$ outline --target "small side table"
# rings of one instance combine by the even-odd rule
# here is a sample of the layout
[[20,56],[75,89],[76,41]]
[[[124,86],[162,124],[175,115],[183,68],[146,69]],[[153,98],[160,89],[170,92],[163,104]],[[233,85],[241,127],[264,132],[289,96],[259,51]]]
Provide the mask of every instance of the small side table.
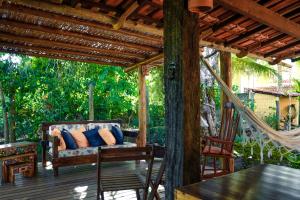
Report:
[[37,171],[37,144],[33,142],[18,142],[16,143],[12,143],[8,144],[0,145],[0,151],[1,171],[2,172],[1,177],[1,182],[8,182],[8,169],[10,165],[16,164],[24,162],[31,163],[33,163],[33,169],[34,167],[33,173],[35,174]]

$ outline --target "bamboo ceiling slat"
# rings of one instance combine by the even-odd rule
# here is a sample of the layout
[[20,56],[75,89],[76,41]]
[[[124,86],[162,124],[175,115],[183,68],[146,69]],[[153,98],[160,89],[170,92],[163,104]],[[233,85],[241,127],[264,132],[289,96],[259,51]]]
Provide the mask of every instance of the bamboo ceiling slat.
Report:
[[136,49],[131,49],[120,46],[113,45],[108,43],[104,43],[100,41],[92,41],[81,38],[75,37],[68,35],[55,33],[55,34],[51,33],[51,31],[44,30],[40,31],[41,30],[36,30],[29,25],[23,24],[17,24],[13,22],[5,21],[0,20],[1,24],[0,25],[0,31],[27,37],[31,37],[38,38],[51,41],[63,42],[67,44],[79,45],[78,46],[78,48],[81,48],[81,46],[85,46],[100,49],[102,49],[107,52],[119,54],[119,53],[123,53],[123,54],[128,56],[142,58],[146,56],[152,55],[152,52]]
[[34,9],[27,8],[22,6],[15,6],[8,4],[4,4],[6,5],[2,5],[3,10],[2,18],[16,18],[20,20],[25,19],[32,23],[36,24],[50,27],[58,29],[64,31],[74,32],[78,32],[95,36],[100,36],[106,39],[110,39],[118,41],[122,44],[123,43],[130,43],[141,44],[145,46],[161,47],[162,43],[162,38],[158,37],[150,37],[146,35],[138,34],[133,32],[129,32],[124,30],[114,30],[109,26],[105,24],[101,24],[94,22],[86,21],[72,18],[67,16],[63,16],[58,14],[41,11]]

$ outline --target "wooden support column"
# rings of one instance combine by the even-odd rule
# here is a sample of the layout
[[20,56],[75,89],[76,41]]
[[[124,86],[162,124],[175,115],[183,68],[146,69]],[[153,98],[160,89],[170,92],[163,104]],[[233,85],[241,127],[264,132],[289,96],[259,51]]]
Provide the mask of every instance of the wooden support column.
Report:
[[136,143],[137,143],[137,146],[142,147],[146,146],[146,142],[147,124],[147,105],[146,87],[146,80],[147,70],[143,66],[139,66],[138,72],[139,82],[139,113],[138,111],[139,119],[139,135],[138,135]]
[[94,94],[93,96],[94,90],[94,83],[90,83],[89,86],[89,120],[94,120]]
[[165,121],[167,142],[166,175],[166,199],[170,200],[174,198],[174,188],[200,181],[200,101],[200,76],[199,53],[199,31],[198,16],[187,11],[187,1],[183,0],[164,0],[164,70],[165,92]]
[[[221,76],[222,80],[226,83],[229,88],[232,88],[232,68],[231,57],[231,53],[229,52],[220,51],[220,66]],[[230,101],[229,100],[227,96],[224,92],[222,92],[221,101],[221,111],[223,110],[223,106],[225,103],[226,102]],[[234,171],[234,159],[231,159],[231,157],[228,161],[229,169],[230,173],[233,173]],[[225,159],[223,161],[223,167],[227,166],[227,163]]]
[[[221,76],[222,80],[226,83],[229,88],[232,88],[232,68],[231,57],[231,53],[227,52],[220,51],[220,66]],[[224,92],[222,92],[221,103],[221,105],[225,105],[223,104],[228,101],[228,98]]]

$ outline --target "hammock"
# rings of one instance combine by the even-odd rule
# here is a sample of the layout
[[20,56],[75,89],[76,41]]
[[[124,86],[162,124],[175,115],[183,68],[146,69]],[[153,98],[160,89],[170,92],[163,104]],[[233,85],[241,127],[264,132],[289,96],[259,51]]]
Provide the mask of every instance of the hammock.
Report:
[[271,140],[273,140],[290,149],[300,151],[300,129],[296,129],[288,131],[279,131],[275,130],[272,128],[257,116],[254,112],[244,105],[242,101],[230,90],[226,84],[216,73],[207,61],[202,57],[201,56],[201,60],[211,74],[217,81],[220,85],[223,91],[234,104],[237,110],[240,112],[241,116],[252,124],[258,129],[262,132],[266,134]]

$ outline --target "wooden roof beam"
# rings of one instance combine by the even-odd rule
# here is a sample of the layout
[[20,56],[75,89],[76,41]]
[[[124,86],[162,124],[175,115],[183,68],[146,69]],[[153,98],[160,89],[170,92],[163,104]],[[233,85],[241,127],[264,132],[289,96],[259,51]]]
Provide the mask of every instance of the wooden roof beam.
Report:
[[[222,51],[229,52],[236,54],[244,54],[244,51],[229,47],[227,47],[221,44],[216,44],[214,43],[201,40],[200,41],[200,45],[203,46],[214,48]],[[267,62],[271,63],[275,60],[269,57],[265,57],[261,56],[248,52],[247,56],[257,59],[263,60]],[[282,62],[278,63],[282,66],[286,67],[291,68],[292,66],[286,63]]]
[[[55,13],[51,13],[51,11],[37,10],[39,9],[33,8],[29,8],[25,5],[20,5],[18,4],[16,5],[8,3],[3,3],[2,7],[4,12],[6,9],[6,15],[9,15],[9,12],[19,12],[23,14],[44,18],[50,20],[54,20],[58,22],[59,22],[59,26],[55,27],[58,28],[67,22],[71,24],[70,25],[74,26],[79,25],[90,27],[93,29],[98,30],[106,31],[110,32],[114,32],[118,34],[123,34],[127,35],[131,37],[135,37],[140,40],[150,41],[156,43],[161,43],[162,41],[162,36],[158,36],[146,35],[142,32],[138,33],[131,31],[122,29],[118,30],[113,30],[111,25],[108,25],[101,23],[95,21],[83,20],[78,20],[71,16],[67,16]],[[115,37],[114,40],[125,42],[120,38]],[[77,30],[72,30],[70,31],[74,31],[78,32]],[[127,42],[130,43],[135,43],[133,42]],[[146,45],[149,46],[153,46],[151,45]],[[93,13],[96,14],[98,13]]]
[[[86,46],[83,46],[71,44],[60,42],[34,38],[22,36],[16,36],[9,33],[8,34],[0,33],[0,40],[4,42],[16,42],[20,44],[27,43],[29,43],[36,46],[48,48],[54,48],[67,49],[76,51],[81,52],[86,52],[95,53],[118,56],[121,53],[117,51],[112,50],[95,48]],[[132,58],[136,58],[135,54],[122,53],[122,54]],[[122,58],[121,56],[118,57]]]
[[225,7],[229,9],[244,15],[256,21],[264,24],[270,27],[283,33],[285,33],[291,36],[296,38],[300,38],[300,24],[294,22],[285,18],[278,14],[260,5],[253,1],[245,0],[214,0],[216,1]]
[[[260,24],[255,28],[242,34],[235,38],[229,41],[225,42],[225,47],[227,44],[227,46],[235,43],[240,41],[241,40],[245,39],[250,36],[251,36],[268,28],[268,26],[263,24]],[[288,18],[292,18],[299,15],[299,8],[294,8],[294,9],[287,12],[288,13],[283,14],[283,16]]]
[[125,59],[123,58],[113,57],[113,55],[110,56],[106,55],[92,54],[80,52],[78,52],[71,50],[61,50],[63,49],[58,50],[49,48],[39,47],[23,45],[14,44],[7,42],[0,42],[0,46],[3,48],[4,47],[16,49],[22,49],[24,52],[24,49],[32,50],[34,51],[45,52],[51,54],[63,54],[73,56],[71,55],[77,56],[81,56],[86,57],[93,58],[96,60],[104,60],[106,59],[114,61],[114,63],[133,63],[133,61],[131,60]]
[[281,52],[293,47],[297,46],[295,45],[300,45],[300,40],[296,40],[298,41],[295,41],[284,46],[276,49],[272,51],[265,54],[264,57],[269,57]]
[[129,72],[133,71],[133,70],[138,68],[140,66],[147,65],[152,63],[158,60],[163,59],[164,55],[165,54],[161,53],[145,60],[135,64],[126,68],[125,71],[125,72]]
[[119,30],[124,24],[127,19],[128,15],[129,16],[140,6],[138,2],[136,1],[130,5],[128,9],[127,7],[127,10],[122,14],[118,20],[113,26],[113,27],[115,30]]
[[[210,32],[216,32],[223,28],[229,24],[230,24],[239,19],[242,17],[243,17],[243,15],[238,13],[235,13],[234,15],[217,24],[216,24],[211,27],[211,31],[204,35],[203,37],[205,37],[211,34]],[[261,5],[263,5],[267,7],[267,8],[274,5],[275,2],[276,4],[276,0],[274,3],[273,1],[259,0],[257,3]]]
[[55,59],[66,60],[79,62],[83,62],[96,64],[103,65],[109,65],[118,66],[125,67],[121,65],[120,64],[112,63],[101,62],[94,60],[77,59],[72,57],[63,56],[52,54],[54,55],[44,54],[40,54],[27,51],[28,50],[17,52],[12,50],[4,49],[0,46],[0,52],[4,52],[8,53],[19,54],[30,56],[39,57],[50,58]]
[[63,0],[47,0],[48,2],[58,4],[62,4],[63,2]]
[[[90,10],[84,9],[79,9],[73,8],[69,6],[63,5],[57,5],[39,1],[29,0],[3,0],[3,2],[5,2],[9,4],[13,4],[20,5],[27,7],[50,12],[53,13],[58,13],[62,15],[72,17],[76,17],[89,21],[94,21],[106,24],[114,25],[117,21],[114,17],[110,17],[104,14],[100,13],[91,12]],[[140,33],[145,33],[145,34],[161,36],[163,35],[163,30],[158,28],[147,25],[141,24],[136,24],[136,23],[129,20],[127,20],[126,22],[125,20],[123,27]]]
[[247,49],[247,51],[251,51],[262,48],[268,45],[273,43],[274,42],[282,39],[288,36],[286,35],[288,34],[283,33],[281,34],[280,34],[270,39],[260,43],[251,47]]
[[[28,30],[32,30],[37,31],[44,32],[47,34],[51,34],[62,35],[70,37],[73,37],[79,40],[83,39],[88,41],[99,42],[106,44],[110,44],[126,48],[139,50],[146,51],[158,51],[161,49],[153,47],[145,46],[144,46],[140,44],[129,43],[123,42],[119,42],[115,40],[111,39],[104,38],[96,35],[91,36],[91,35],[84,34],[75,32],[64,31],[50,27],[46,27],[42,25],[38,25],[30,24],[22,22],[16,22],[11,20],[3,19],[0,18],[1,25],[5,25],[12,26]],[[0,14],[2,13],[2,9],[0,7]],[[125,52],[129,52],[125,49],[124,50]],[[136,57],[139,57],[138,53]]]

